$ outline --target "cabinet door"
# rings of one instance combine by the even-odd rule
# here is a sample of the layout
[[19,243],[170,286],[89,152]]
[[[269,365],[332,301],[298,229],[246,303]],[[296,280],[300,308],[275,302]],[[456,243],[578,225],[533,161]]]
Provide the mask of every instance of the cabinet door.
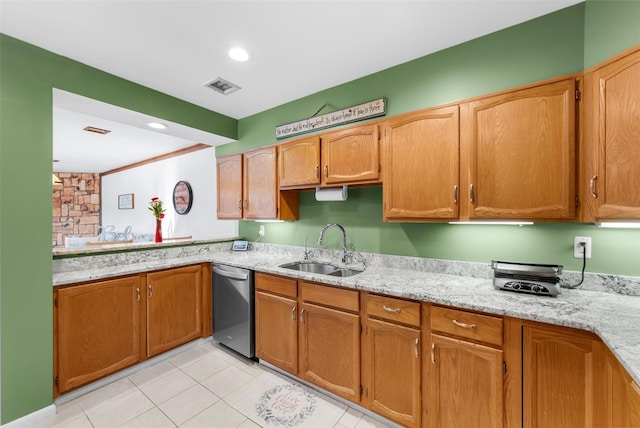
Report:
[[601,389],[603,396],[596,399],[602,403],[602,410],[601,414],[604,419],[597,421],[597,426],[610,427],[640,427],[640,392],[624,368],[610,352],[602,342],[600,345],[605,352],[603,371],[603,377],[604,383]]
[[200,337],[202,332],[201,313],[201,265],[196,265],[155,272],[147,274],[147,356],[151,357]]
[[142,360],[141,343],[141,308],[143,295],[139,288],[145,284],[138,275],[60,289],[56,291],[55,326],[57,380],[57,393],[62,393],[96,380]]
[[428,412],[432,428],[444,427],[503,427],[503,351],[486,346],[433,334],[431,334],[431,360],[427,375],[428,383],[427,400],[429,407]]
[[276,147],[273,146],[244,153],[243,177],[244,213],[244,219],[275,219],[278,215],[278,207],[276,159]]
[[300,305],[299,326],[299,373],[300,377],[335,394],[356,403],[360,402],[360,315],[304,303]]
[[597,173],[591,177],[591,197],[596,196],[595,200],[597,208],[596,219],[640,219],[640,51],[612,63],[594,72],[592,91],[597,95],[592,106],[594,114],[591,119],[596,127],[589,128],[594,130],[597,150]]
[[446,108],[427,110],[398,117],[387,121],[385,127],[384,185],[383,192],[385,221],[398,220],[454,219],[458,217],[459,153],[459,118],[458,105]]
[[367,374],[363,399],[371,410],[398,423],[408,427],[415,427],[420,426],[421,378],[421,364],[419,339],[420,335],[419,330],[368,318],[364,341],[365,345],[363,363]]
[[524,428],[543,428],[590,427],[594,426],[594,409],[601,404],[594,399],[594,384],[597,372],[597,351],[598,341],[584,336],[576,332],[557,328],[542,328],[525,326],[523,336],[524,363],[523,368]]
[[242,219],[242,154],[228,156],[217,158],[217,217],[220,219]]
[[278,147],[278,160],[279,184],[281,188],[296,188],[314,186],[320,184],[320,140],[318,136],[283,144]]
[[321,139],[322,175],[322,184],[327,185],[347,183],[375,182],[379,181],[380,164],[379,147],[379,125],[367,125],[323,135]]
[[255,348],[257,357],[297,376],[298,370],[298,363],[297,304],[296,300],[291,299],[260,291],[257,291],[255,300],[256,340]]
[[462,114],[466,151],[465,156],[468,160],[468,183],[464,192],[469,201],[469,217],[475,219],[519,219],[548,220],[574,218],[576,209],[575,123],[575,81],[570,79],[473,101],[468,104],[468,113]]

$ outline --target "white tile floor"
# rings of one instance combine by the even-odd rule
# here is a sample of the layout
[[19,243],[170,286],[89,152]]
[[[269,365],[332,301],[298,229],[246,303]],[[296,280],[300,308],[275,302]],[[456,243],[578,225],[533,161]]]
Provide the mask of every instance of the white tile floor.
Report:
[[237,356],[209,341],[92,392],[59,406],[55,415],[39,422],[34,428],[150,428],[179,427],[190,428],[271,427],[354,428],[379,428],[388,426],[342,403],[295,382],[279,373]]

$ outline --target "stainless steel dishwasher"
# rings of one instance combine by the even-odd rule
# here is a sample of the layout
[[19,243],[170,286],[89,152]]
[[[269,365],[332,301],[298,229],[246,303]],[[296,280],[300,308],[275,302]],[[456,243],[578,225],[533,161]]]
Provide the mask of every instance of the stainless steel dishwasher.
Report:
[[212,295],[213,323],[213,339],[248,358],[254,358],[255,352],[254,307],[254,271],[220,264],[213,264],[213,291]]

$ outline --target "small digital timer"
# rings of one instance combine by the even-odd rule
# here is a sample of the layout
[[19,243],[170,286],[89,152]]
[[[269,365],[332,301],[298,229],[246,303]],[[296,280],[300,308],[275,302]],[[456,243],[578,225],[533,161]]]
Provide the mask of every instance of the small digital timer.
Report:
[[246,251],[248,248],[248,241],[244,240],[238,240],[233,242],[232,250],[235,251]]

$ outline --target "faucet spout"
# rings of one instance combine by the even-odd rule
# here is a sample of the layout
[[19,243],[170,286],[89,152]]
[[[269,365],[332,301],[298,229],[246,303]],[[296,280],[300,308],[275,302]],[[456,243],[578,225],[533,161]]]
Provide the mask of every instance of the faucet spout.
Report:
[[343,255],[342,262],[346,264],[347,256],[348,256],[346,238],[346,232],[343,226],[339,224],[335,223],[333,224],[328,224],[323,227],[320,233],[318,240],[318,245],[323,245],[323,240],[326,230],[332,227],[337,227],[341,231],[343,239]]

